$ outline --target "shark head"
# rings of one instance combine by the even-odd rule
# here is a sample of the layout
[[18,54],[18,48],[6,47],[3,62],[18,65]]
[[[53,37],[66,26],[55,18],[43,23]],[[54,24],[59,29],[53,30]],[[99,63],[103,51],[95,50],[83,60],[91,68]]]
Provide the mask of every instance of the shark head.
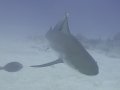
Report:
[[93,58],[85,49],[82,45],[71,33],[69,29],[67,14],[64,19],[58,23],[56,25],[54,28],[50,28],[50,29],[46,34],[46,38],[47,38],[49,42],[51,47],[62,57],[59,58],[62,58],[64,63],[69,64],[67,65],[75,69],[84,74],[89,75],[97,75],[99,73],[98,66],[96,62]]

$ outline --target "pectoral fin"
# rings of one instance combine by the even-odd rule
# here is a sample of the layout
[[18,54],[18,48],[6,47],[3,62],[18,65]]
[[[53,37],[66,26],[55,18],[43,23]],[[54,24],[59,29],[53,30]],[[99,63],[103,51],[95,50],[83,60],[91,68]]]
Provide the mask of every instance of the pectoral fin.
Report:
[[60,58],[56,60],[51,62],[39,65],[34,65],[29,67],[44,67],[51,66],[56,64],[63,63],[63,60]]

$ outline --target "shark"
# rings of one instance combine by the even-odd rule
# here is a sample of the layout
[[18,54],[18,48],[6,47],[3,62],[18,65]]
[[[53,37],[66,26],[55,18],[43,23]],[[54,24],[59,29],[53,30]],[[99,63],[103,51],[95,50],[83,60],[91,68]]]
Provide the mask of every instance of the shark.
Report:
[[65,15],[64,19],[57,23],[53,28],[51,27],[48,32],[47,32],[45,36],[47,39],[49,43],[51,48],[58,53],[59,58],[58,59],[51,62],[45,63],[46,64],[37,65],[29,66],[32,67],[45,67],[61,63],[65,63],[66,64],[70,67],[74,69],[83,74],[93,76],[93,75],[97,75],[99,72],[99,68],[97,63],[94,59],[88,52],[81,43],[70,31],[68,23],[68,17],[69,16]]

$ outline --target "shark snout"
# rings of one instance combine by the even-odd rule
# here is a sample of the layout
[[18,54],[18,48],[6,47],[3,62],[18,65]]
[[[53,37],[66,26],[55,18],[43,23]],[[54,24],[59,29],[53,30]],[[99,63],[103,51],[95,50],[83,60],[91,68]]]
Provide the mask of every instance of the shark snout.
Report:
[[85,68],[81,70],[80,68],[79,71],[80,72],[86,75],[93,76],[99,74],[99,69],[97,65],[94,65],[96,66],[89,68],[91,67],[87,68],[89,67],[85,67]]

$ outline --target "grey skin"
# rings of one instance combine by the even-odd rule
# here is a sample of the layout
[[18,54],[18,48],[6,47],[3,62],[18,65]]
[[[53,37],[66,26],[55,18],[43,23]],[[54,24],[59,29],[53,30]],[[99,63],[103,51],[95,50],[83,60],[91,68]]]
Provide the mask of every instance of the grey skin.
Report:
[[53,29],[51,27],[50,30],[46,33],[46,37],[49,42],[50,45],[52,49],[56,51],[59,55],[60,57],[61,58],[52,62],[47,63],[42,65],[35,65],[31,67],[45,67],[60,63],[62,62],[66,64],[76,70],[83,74],[93,76],[93,75],[97,75],[99,73],[99,69],[97,64],[95,60],[93,58],[85,49],[82,45],[71,33],[69,29],[67,16],[65,16],[64,20],[63,20],[57,24],[56,25]]
[[8,72],[15,72],[20,71],[23,67],[23,65],[21,63],[17,62],[11,62],[2,67],[0,67],[0,70],[4,70]]

